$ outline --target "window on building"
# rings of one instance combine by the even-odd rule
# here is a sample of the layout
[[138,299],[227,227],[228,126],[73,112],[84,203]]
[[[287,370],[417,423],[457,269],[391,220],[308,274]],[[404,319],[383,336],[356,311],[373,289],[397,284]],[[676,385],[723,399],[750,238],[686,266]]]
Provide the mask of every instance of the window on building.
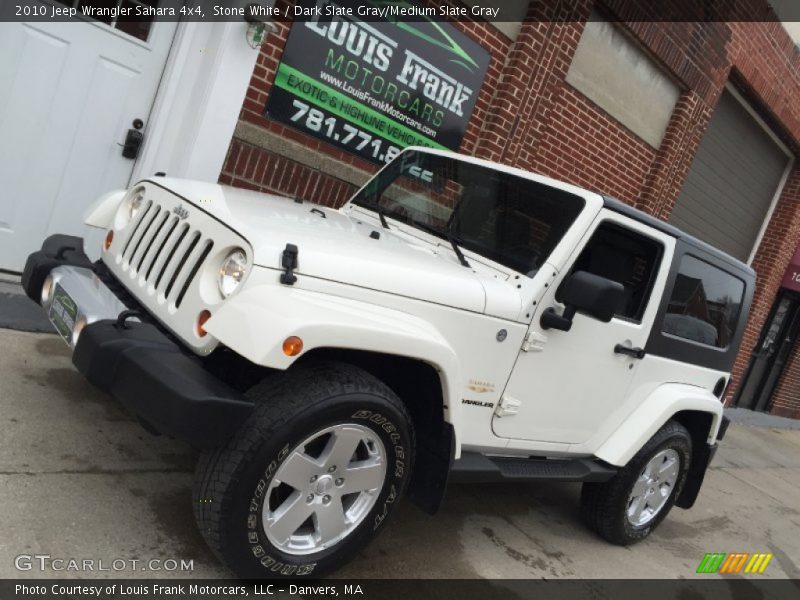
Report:
[[664,318],[663,332],[672,335],[704,344],[721,348],[728,346],[734,334],[744,292],[744,283],[730,274],[688,254],[683,256]]
[[613,24],[605,21],[599,13],[593,12],[587,22],[566,77],[567,82],[653,147],[659,148],[681,90],[660,67],[635,43]]
[[624,286],[625,294],[625,306],[616,316],[640,322],[646,308],[658,269],[662,252],[661,244],[652,239],[611,222],[604,222],[598,227],[572,267],[571,272],[584,271],[618,282]]

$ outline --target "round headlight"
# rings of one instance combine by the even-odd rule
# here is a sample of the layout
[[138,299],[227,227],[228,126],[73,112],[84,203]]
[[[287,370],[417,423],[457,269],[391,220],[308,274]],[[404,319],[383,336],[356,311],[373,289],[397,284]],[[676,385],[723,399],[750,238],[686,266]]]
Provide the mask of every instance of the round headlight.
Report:
[[131,218],[135,217],[140,209],[144,199],[144,194],[140,191],[130,199],[129,207]]
[[121,229],[127,226],[136,216],[144,203],[144,193],[142,189],[135,193],[126,197],[122,202],[118,208],[115,220],[115,225],[116,229]]
[[218,281],[220,293],[226,298],[232,295],[244,278],[247,271],[247,257],[244,251],[240,249],[237,249],[228,254],[221,266]]

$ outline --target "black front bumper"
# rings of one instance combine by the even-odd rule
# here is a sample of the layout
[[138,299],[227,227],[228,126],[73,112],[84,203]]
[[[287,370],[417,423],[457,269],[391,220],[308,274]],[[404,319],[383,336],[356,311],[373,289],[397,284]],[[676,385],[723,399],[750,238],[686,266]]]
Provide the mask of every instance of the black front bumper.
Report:
[[[239,392],[208,372],[203,366],[201,359],[184,349],[154,323],[128,321],[121,324],[115,319],[97,321],[83,328],[73,353],[73,364],[95,386],[111,394],[134,414],[158,432],[186,441],[197,447],[213,447],[224,443],[242,424],[252,412],[254,405]],[[47,276],[53,268],[65,265],[98,270],[84,254],[82,239],[70,236],[53,236],[46,240],[41,251],[32,254],[27,260],[22,280],[26,295],[40,304],[41,289]],[[130,305],[130,298],[117,293],[123,304]],[[101,282],[109,276],[103,271],[99,278]]]
[[44,242],[41,250],[33,253],[27,259],[21,280],[22,286],[27,296],[37,304],[41,304],[41,291],[46,278],[52,269],[66,265],[92,269],[92,263],[84,252],[83,239],[78,237],[58,234],[47,238]]
[[80,336],[73,355],[73,362],[79,371],[93,384],[111,394],[131,411],[159,432],[184,440],[198,447],[210,447],[222,444],[236,431],[252,412],[253,405],[238,392],[205,370],[199,360],[185,353],[152,324],[128,322],[124,327],[111,320],[96,322],[86,327]]

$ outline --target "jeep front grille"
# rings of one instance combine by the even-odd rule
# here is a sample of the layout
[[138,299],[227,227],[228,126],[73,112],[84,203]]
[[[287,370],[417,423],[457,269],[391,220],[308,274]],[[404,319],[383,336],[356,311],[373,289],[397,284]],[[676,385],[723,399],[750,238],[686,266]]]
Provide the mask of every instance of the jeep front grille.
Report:
[[213,311],[224,300],[218,290],[217,278],[222,261],[232,251],[240,247],[251,257],[249,246],[239,235],[206,212],[155,183],[144,182],[134,187],[131,193],[143,194],[143,203],[134,218],[125,226],[114,230],[114,238],[110,249],[103,254],[103,260],[109,270],[147,312],[199,354],[212,350],[216,343],[211,336],[199,336],[195,326],[198,315],[205,310]]
[[191,224],[152,200],[148,200],[129,228],[131,232],[122,251],[121,268],[142,287],[176,309],[180,307],[189,285],[213,247],[213,241],[204,237],[201,231],[193,228]]

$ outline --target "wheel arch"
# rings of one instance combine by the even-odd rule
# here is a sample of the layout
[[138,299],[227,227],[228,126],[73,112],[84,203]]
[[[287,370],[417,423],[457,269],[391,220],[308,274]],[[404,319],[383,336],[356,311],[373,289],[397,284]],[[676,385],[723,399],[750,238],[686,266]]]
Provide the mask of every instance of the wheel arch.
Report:
[[[438,375],[440,397],[437,404],[444,412],[444,420],[456,426],[460,415],[457,384],[460,379],[460,363],[455,351],[432,323],[413,315],[374,304],[273,283],[274,271],[258,267],[251,274],[247,287],[224,303],[203,327],[225,346],[256,365],[277,370],[287,370],[297,363],[314,356],[337,355],[362,365],[381,365],[392,361],[406,369],[410,368],[434,370]],[[290,336],[298,336],[303,342],[303,351],[297,356],[287,356],[282,349],[282,342]]]
[[715,441],[722,418],[723,408],[721,402],[708,389],[682,384],[663,384],[650,394],[633,412],[616,431],[611,434],[593,454],[599,458],[615,466],[624,466],[665,423],[673,418],[687,428],[692,436],[692,440],[696,447],[707,446]]
[[697,448],[708,443],[711,438],[711,429],[714,424],[714,413],[697,410],[681,410],[672,415],[670,419],[674,420],[684,426],[690,433],[692,440],[693,448]]

